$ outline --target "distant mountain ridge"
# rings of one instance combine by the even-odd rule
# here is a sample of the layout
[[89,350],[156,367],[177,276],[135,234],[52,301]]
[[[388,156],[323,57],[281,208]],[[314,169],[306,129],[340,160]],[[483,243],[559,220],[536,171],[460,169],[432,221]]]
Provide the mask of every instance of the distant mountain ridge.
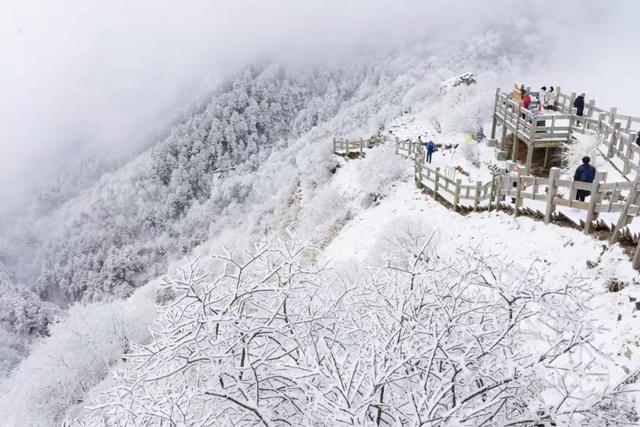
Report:
[[[48,194],[54,212],[43,216],[31,231],[30,245],[37,248],[36,263],[41,265],[25,277],[34,282],[36,291],[46,299],[64,305],[76,301],[90,301],[124,297],[165,268],[167,257],[183,255],[207,238],[207,221],[203,218],[201,232],[194,234],[185,233],[183,220],[193,205],[210,197],[212,179],[245,172],[256,168],[273,150],[335,114],[340,104],[354,93],[360,82],[340,78],[339,74],[323,73],[308,74],[287,72],[280,66],[249,67],[236,78],[219,88],[207,104],[201,105],[172,129],[168,136],[132,162],[101,177],[90,176],[97,168],[90,158],[83,166],[85,174],[68,180],[69,195],[59,193],[65,191],[64,184],[53,188]],[[60,206],[59,199],[75,195],[71,186],[84,177],[96,183],[81,192]]]

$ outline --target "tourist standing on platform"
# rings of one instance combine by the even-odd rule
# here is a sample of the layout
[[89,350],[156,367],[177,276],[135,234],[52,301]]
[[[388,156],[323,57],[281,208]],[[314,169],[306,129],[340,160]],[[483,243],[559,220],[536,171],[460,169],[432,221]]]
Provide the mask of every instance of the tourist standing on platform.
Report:
[[537,99],[540,106],[544,108],[546,104],[547,94],[547,90],[546,86],[542,86],[538,94],[538,95]]
[[529,109],[529,106],[531,102],[532,98],[530,92],[525,91],[525,95],[522,101],[522,104],[525,109]]
[[546,97],[545,108],[551,110],[555,110],[555,106],[557,99],[558,95],[557,91],[555,91],[553,86],[550,86],[549,90]]
[[[574,181],[585,182],[591,183],[594,181],[596,172],[595,168],[589,164],[591,159],[587,156],[582,158],[583,164],[576,169],[574,176]],[[590,195],[590,192],[587,190],[582,190],[578,189],[576,192],[576,200],[584,202],[586,197]]]
[[[529,109],[529,106],[532,98],[530,93],[525,91],[525,95],[523,99],[522,100],[522,107],[526,108],[524,109]],[[522,118],[525,119],[526,117],[525,113],[522,113]]]
[[583,93],[577,97],[574,101],[573,107],[576,108],[577,112],[576,111],[577,116],[583,116],[585,103],[585,94]]

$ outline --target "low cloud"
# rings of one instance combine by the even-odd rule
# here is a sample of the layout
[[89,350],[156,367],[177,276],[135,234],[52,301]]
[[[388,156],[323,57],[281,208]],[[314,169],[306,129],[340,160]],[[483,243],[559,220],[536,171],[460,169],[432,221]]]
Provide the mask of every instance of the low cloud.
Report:
[[91,2],[72,0],[63,3],[30,0],[0,6],[0,125],[2,132],[0,139],[0,206],[26,192],[30,185],[47,179],[72,156],[87,148],[126,153],[139,146],[147,134],[163,126],[176,110],[249,61],[267,57],[295,63],[323,63],[348,59],[356,52],[376,51],[428,38],[442,43],[463,39],[473,33],[502,25],[508,20],[522,20],[522,34],[513,34],[514,40],[538,32],[548,41],[539,48],[548,51],[547,62],[531,64],[529,82],[559,82],[568,89],[585,90],[591,86],[596,97],[609,104],[634,97],[628,87],[637,88],[639,83],[622,78],[636,74],[638,29],[632,22],[640,8],[630,0],[607,4],[579,1],[558,2],[464,1],[357,0],[312,2],[277,0],[253,1],[127,1]]

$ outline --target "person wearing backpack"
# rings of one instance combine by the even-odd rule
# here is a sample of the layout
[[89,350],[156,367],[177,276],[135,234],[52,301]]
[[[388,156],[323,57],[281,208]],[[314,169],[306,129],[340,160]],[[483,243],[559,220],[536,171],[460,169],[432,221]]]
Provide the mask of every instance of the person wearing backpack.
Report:
[[[578,167],[575,172],[574,177],[574,181],[585,182],[591,183],[595,180],[596,169],[590,165],[590,158],[586,156],[582,158],[583,164]],[[576,193],[576,200],[584,202],[586,197],[590,195],[590,192],[587,190],[582,190],[578,189]]]
[[425,147],[426,149],[426,161],[427,163],[431,163],[432,159],[432,153],[436,151],[436,147],[433,141],[429,140]]

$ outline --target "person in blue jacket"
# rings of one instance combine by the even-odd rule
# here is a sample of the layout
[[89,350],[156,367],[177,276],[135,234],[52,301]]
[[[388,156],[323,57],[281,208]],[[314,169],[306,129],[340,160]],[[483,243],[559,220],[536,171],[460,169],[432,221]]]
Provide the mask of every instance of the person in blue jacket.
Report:
[[[574,181],[587,182],[592,183],[594,180],[596,172],[595,168],[589,164],[591,159],[587,156],[582,158],[583,164],[578,167],[575,172],[574,177]],[[590,195],[590,192],[587,190],[582,190],[578,189],[576,193],[576,200],[582,201],[584,202],[586,197]]]
[[426,157],[426,161],[427,163],[431,163],[432,159],[432,155],[434,151],[435,153],[436,147],[432,140],[429,140],[427,144],[425,145]]

